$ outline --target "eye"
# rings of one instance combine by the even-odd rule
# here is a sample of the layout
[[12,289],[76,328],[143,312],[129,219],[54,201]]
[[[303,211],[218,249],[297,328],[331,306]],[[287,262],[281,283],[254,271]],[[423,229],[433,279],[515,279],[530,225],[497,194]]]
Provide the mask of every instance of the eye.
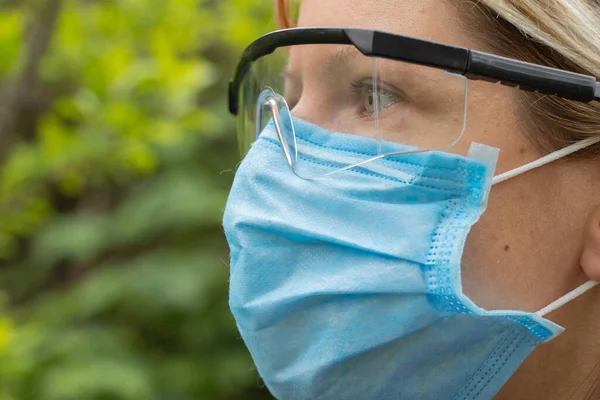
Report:
[[370,89],[366,90],[364,101],[364,107],[365,113],[369,114],[373,114],[375,111],[375,103],[376,97],[374,96],[379,96],[379,111],[389,107],[398,102],[399,98],[398,96],[384,89],[380,89],[377,94],[376,94],[371,87]]

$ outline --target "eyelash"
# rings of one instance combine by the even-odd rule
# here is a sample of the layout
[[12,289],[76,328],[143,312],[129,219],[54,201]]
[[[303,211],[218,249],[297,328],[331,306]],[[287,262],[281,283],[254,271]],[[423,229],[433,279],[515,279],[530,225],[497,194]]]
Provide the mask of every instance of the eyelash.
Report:
[[[367,83],[363,80],[358,79],[350,83],[350,87],[355,95],[359,95],[363,94],[362,91],[366,88],[370,88],[369,93],[373,93],[373,86],[371,83]],[[396,97],[397,99],[396,101],[381,108],[383,110],[388,108],[396,104],[401,100],[401,96],[393,92],[380,87],[379,90],[380,95],[382,94],[386,95],[390,95]],[[365,118],[371,116],[375,113],[364,113]]]

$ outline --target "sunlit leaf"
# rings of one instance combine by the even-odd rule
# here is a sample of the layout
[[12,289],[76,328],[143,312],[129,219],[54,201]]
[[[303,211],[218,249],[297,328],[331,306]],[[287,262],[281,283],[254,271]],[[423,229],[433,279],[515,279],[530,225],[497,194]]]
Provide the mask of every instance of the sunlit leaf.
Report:
[[[235,145],[234,120],[226,110],[227,84],[242,48],[272,25],[270,0],[147,0],[95,1],[64,0],[47,50],[38,65],[28,98],[0,168],[0,400],[237,400],[254,400],[271,398],[257,389],[257,376],[227,306],[228,254],[221,226],[223,209],[233,174],[220,172],[233,169],[239,160]],[[47,14],[40,14],[41,2],[13,2],[0,12],[0,97],[22,69],[29,26]]]

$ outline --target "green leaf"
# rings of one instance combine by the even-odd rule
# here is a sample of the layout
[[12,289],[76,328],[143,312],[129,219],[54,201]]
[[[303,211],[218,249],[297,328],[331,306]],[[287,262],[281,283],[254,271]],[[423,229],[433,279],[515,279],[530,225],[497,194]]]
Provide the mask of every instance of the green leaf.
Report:
[[[130,400],[254,400],[271,398],[259,388],[257,375],[228,308],[227,245],[220,225],[232,174],[220,172],[233,169],[239,160],[235,142],[235,121],[226,110],[227,84],[243,46],[272,28],[271,2],[260,0],[148,0],[94,1],[64,0],[48,48],[37,67],[14,131],[9,137],[0,169],[0,400]],[[26,36],[35,30],[34,22],[47,16],[39,8],[46,1],[20,2],[0,6],[0,96],[15,80],[24,64]]]

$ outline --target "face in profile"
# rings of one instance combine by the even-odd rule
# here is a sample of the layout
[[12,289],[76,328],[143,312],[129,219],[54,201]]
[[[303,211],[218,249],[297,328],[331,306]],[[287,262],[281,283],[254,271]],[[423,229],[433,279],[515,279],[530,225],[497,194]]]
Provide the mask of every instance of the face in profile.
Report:
[[[262,76],[241,91],[252,94],[240,114],[257,118],[241,128],[251,132],[253,143],[236,179],[224,222],[232,250],[232,309],[245,340],[270,391],[281,397],[293,387],[310,398],[342,398],[354,390],[380,399],[393,394],[410,398],[425,393],[432,398],[490,399],[584,398],[595,380],[586,379],[600,358],[594,333],[600,324],[594,316],[600,307],[595,289],[574,301],[563,296],[600,275],[600,213],[597,205],[600,171],[593,156],[566,157],[559,151],[582,138],[571,133],[594,124],[577,120],[586,106],[481,80],[471,80],[459,74],[389,58],[368,57],[351,44],[318,43],[283,47],[255,62],[251,75]],[[509,34],[515,38],[513,53],[541,57],[534,44],[503,19],[506,32],[484,31],[484,15],[472,12],[477,6],[458,1],[356,0],[301,1],[296,27],[346,27],[382,31],[490,53],[501,53]],[[357,373],[368,381],[361,385],[345,380]],[[417,382],[430,382],[429,389],[411,393]],[[492,177],[510,172],[511,179],[500,179],[492,186]],[[574,16],[573,9],[564,8],[563,22]],[[549,157],[542,167],[533,168],[531,162]],[[306,170],[325,180],[304,179]],[[486,161],[473,151],[488,148]],[[499,20],[502,14],[491,12],[486,17]],[[504,5],[538,2],[500,1]],[[261,90],[256,111],[255,88]],[[373,365],[386,365],[380,372]]]

